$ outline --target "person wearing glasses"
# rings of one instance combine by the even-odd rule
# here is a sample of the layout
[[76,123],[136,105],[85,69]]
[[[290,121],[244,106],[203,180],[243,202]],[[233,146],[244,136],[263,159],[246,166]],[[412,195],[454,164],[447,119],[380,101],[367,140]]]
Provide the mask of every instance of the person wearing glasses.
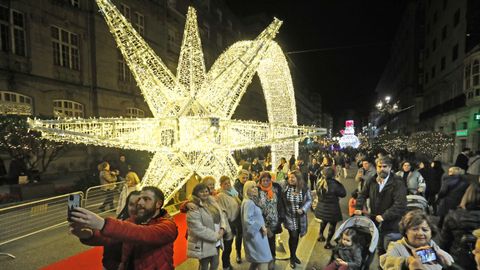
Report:
[[367,199],[370,199],[370,217],[375,223],[379,230],[379,242],[377,248],[379,256],[384,254],[387,246],[390,241],[397,240],[401,238],[399,231],[398,225],[403,215],[406,211],[407,202],[406,197],[407,192],[406,187],[401,178],[392,172],[392,162],[388,157],[383,157],[376,160],[376,165],[377,173],[376,177],[365,183],[364,187],[360,192],[358,196],[356,207],[354,214],[361,215]]

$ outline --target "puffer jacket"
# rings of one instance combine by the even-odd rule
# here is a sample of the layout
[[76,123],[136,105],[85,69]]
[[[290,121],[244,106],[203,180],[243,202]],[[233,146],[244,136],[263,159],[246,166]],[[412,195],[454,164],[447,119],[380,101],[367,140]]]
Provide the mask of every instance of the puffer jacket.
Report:
[[346,196],[346,191],[344,187],[340,182],[335,179],[327,179],[328,192],[320,187],[317,191],[318,201],[315,211],[315,216],[325,222],[337,222],[342,220],[342,215],[339,203],[339,198],[342,198]]
[[474,230],[480,227],[480,208],[469,210],[459,208],[448,213],[445,219],[440,236],[440,246],[454,257],[456,263],[465,268],[468,269],[468,267],[475,264],[473,257],[470,253],[472,248],[462,242],[462,238],[466,235],[471,235]]
[[[409,172],[407,177],[406,184],[405,182],[407,188],[408,194],[415,195],[419,193],[424,193],[426,189],[426,184],[424,179],[422,175],[417,171],[412,171],[410,172]],[[403,176],[404,172],[400,171],[395,174],[403,179]]]
[[[92,238],[81,240],[84,244],[96,246],[110,245],[114,243],[123,242],[121,261],[118,269],[121,270],[127,269],[129,264],[133,265],[135,270],[169,270],[174,269],[173,260],[173,244],[178,234],[178,230],[176,224],[166,211],[162,209],[159,215],[153,218],[147,224],[135,224],[133,217],[125,221],[118,220],[113,218],[106,218],[104,228],[100,231],[95,231]],[[133,258],[133,262],[128,261]]]

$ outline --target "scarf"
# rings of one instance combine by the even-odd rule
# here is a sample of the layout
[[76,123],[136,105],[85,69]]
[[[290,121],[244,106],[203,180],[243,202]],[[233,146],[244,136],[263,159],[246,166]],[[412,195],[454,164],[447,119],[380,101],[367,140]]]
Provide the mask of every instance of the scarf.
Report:
[[269,184],[267,187],[264,187],[264,186],[260,184],[258,185],[262,191],[266,192],[268,200],[272,200],[273,198],[273,188],[272,190],[273,184],[271,180]]
[[228,190],[224,190],[227,194],[231,196],[236,197],[238,196],[238,193],[235,188],[231,187],[233,188],[231,188]]

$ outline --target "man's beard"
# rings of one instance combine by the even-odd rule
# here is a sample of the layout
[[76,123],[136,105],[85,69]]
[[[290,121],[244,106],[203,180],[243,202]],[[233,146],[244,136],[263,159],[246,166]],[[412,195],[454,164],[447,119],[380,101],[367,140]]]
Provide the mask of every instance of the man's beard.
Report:
[[135,223],[138,224],[144,223],[146,222],[154,216],[156,212],[156,209],[154,208],[149,208],[151,209],[145,208],[140,208],[144,210],[142,214],[139,213],[139,210],[141,209],[137,209],[137,215],[135,218]]
[[384,179],[390,174],[387,172],[382,171],[378,173],[378,176],[383,179]]

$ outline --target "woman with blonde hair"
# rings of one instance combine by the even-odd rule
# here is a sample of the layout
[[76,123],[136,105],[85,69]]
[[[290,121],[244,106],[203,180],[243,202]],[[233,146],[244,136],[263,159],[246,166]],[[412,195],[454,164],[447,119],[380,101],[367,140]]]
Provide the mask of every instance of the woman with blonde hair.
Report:
[[126,174],[125,181],[125,183],[119,196],[119,200],[117,206],[117,211],[116,209],[117,216],[122,211],[122,207],[126,204],[126,199],[129,194],[133,191],[135,191],[139,190],[139,186],[137,185],[141,182],[138,176],[135,172],[131,171]]
[[268,262],[272,261],[272,256],[267,238],[267,228],[262,213],[262,211],[258,205],[258,188],[255,181],[246,181],[244,185],[244,189],[243,199],[241,207],[241,211],[243,234],[243,239],[246,257],[251,264],[249,268],[251,270],[257,269],[260,270],[268,270]]
[[[339,202],[339,198],[342,198],[346,196],[346,191],[343,185],[339,181],[334,178],[335,174],[334,170],[330,167],[325,167],[322,171],[322,175],[317,186],[317,190],[318,202],[315,211],[315,216],[321,220],[319,235],[317,241],[322,242],[326,241],[325,248],[328,249],[332,248],[331,241],[334,234],[337,223],[342,220],[342,214]],[[329,229],[327,239],[325,239],[323,233],[326,228],[327,224],[329,224]]]

